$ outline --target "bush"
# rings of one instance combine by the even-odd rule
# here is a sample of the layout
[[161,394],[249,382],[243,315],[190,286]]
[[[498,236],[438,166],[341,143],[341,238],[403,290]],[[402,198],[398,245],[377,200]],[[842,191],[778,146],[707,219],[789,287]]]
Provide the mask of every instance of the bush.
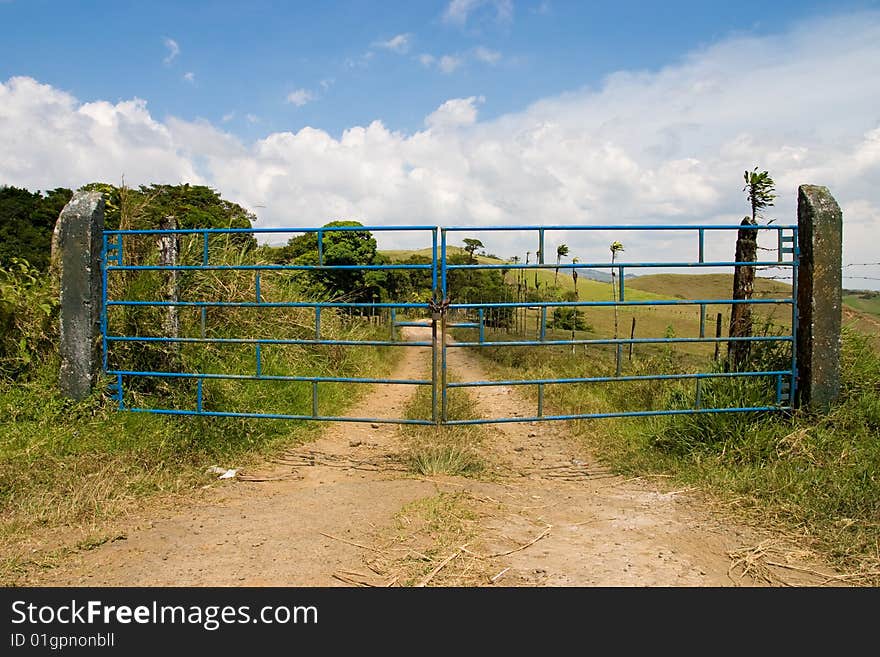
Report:
[[48,276],[40,272],[23,259],[14,258],[7,267],[0,267],[0,376],[11,379],[17,379],[32,371],[36,362],[56,353],[58,298]]

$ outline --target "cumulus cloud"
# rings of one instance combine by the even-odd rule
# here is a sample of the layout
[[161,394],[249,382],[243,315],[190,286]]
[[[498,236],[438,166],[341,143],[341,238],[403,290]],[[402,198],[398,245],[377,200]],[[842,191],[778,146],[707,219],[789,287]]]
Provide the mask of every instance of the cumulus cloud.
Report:
[[492,65],[497,64],[501,59],[501,53],[482,46],[475,48],[473,52],[474,57],[479,61]]
[[460,56],[452,55],[444,55],[439,58],[437,65],[439,69],[444,73],[448,74],[453,72],[461,66],[464,60]]
[[501,22],[507,22],[513,19],[513,5],[511,0],[450,0],[443,13],[443,21],[447,23],[464,26],[475,12],[485,9],[491,9],[495,20]]
[[186,72],[183,76],[183,80],[184,80],[190,83],[195,83],[195,73],[193,72]]
[[311,91],[301,88],[287,94],[286,102],[294,105],[297,107],[302,107],[316,98]]
[[167,37],[163,39],[164,46],[168,49],[168,54],[163,60],[164,64],[168,65],[178,56],[180,52],[180,48],[177,42],[173,39]]
[[385,41],[378,41],[373,44],[376,47],[391,51],[400,54],[405,54],[409,50],[411,43],[411,34],[399,34]]
[[[875,66],[880,59],[880,12],[865,13],[804,23],[781,35],[730,37],[656,71],[619,71],[598,86],[543,99],[520,111],[488,120],[478,119],[479,96],[448,100],[426,116],[424,129],[408,134],[394,131],[379,121],[349,128],[337,137],[310,126],[295,132],[275,132],[248,143],[209,123],[153,118],[143,100],[81,102],[69,94],[29,78],[11,78],[0,85],[0,183],[35,187],[75,186],[94,180],[120,181],[122,174],[131,183],[187,181],[212,185],[229,198],[259,209],[261,225],[319,224],[343,217],[376,224],[461,224],[734,223],[748,212],[741,181],[744,169],[768,169],[776,180],[779,197],[767,214],[779,223],[794,223],[798,184],[826,184],[843,207],[846,262],[876,262],[876,237],[880,232],[880,85]],[[633,261],[693,255],[694,241],[644,241],[622,235]],[[561,234],[581,260],[606,258],[607,243],[622,236],[600,236],[595,247]],[[512,242],[484,243],[500,256],[514,253]],[[709,246],[708,257],[729,257],[729,246]]]
[[484,97],[471,96],[467,98],[453,99],[446,101],[435,111],[426,117],[425,123],[429,128],[438,129],[445,129],[475,124],[477,117],[477,111],[476,104],[484,102]]

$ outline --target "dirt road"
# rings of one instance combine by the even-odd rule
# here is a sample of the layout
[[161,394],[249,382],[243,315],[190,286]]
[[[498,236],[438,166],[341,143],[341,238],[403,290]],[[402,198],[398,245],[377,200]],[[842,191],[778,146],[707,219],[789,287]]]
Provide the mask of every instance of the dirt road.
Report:
[[[516,424],[493,426],[481,447],[496,468],[483,480],[458,477],[420,478],[409,473],[400,458],[405,439],[394,425],[331,424],[317,441],[291,450],[278,460],[244,473],[246,479],[220,483],[186,506],[161,516],[144,512],[123,539],[75,555],[59,567],[42,573],[36,583],[44,585],[267,585],[290,586],[414,585],[573,586],[725,586],[820,583],[821,578],[800,571],[797,559],[783,567],[770,567],[760,557],[772,554],[777,564],[793,558],[770,534],[731,524],[712,511],[696,491],[666,489],[662,478],[625,478],[613,475],[567,434],[564,423]],[[354,416],[402,416],[412,386],[377,386],[349,412]],[[480,411],[490,414],[531,414],[532,404],[511,387],[473,388]],[[488,378],[476,357],[464,350],[451,349],[448,366],[462,380]],[[424,372],[430,351],[412,348],[392,377],[417,378]]]

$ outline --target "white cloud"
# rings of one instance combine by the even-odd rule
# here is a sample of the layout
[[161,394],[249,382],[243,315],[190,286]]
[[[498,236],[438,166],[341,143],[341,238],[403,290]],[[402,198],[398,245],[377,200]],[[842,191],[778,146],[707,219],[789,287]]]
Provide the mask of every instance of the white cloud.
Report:
[[463,60],[460,56],[454,55],[442,55],[438,61],[438,68],[444,73],[448,74],[453,72],[463,64]]
[[335,82],[335,78],[327,78],[320,80],[319,85],[321,86],[322,90],[327,91]]
[[511,0],[450,0],[443,13],[443,22],[459,25],[465,25],[474,13],[484,9],[491,9],[494,19],[499,22],[509,22],[513,16],[513,5]]
[[411,35],[406,33],[402,34],[399,34],[385,41],[378,41],[373,44],[376,47],[388,50],[400,54],[405,54],[409,49],[411,45]]
[[[880,82],[875,65],[880,59],[880,11],[812,21],[776,36],[728,38],[656,71],[617,72],[597,86],[547,98],[517,112],[487,120],[478,119],[479,97],[449,99],[426,118],[426,128],[411,134],[392,131],[379,121],[349,128],[339,138],[310,126],[295,132],[275,132],[248,143],[204,122],[153,119],[144,100],[82,102],[55,88],[20,76],[0,84],[0,183],[39,189],[79,185],[94,180],[118,182],[123,174],[130,184],[187,181],[212,185],[230,199],[261,208],[261,225],[319,224],[342,217],[383,224],[466,224],[735,223],[748,211],[741,180],[743,170],[758,166],[775,176],[779,197],[767,216],[785,224],[795,222],[797,185],[807,183],[827,185],[844,208],[844,254],[847,262],[876,262],[876,237],[880,232]],[[693,255],[693,241],[642,241],[626,238],[627,259],[642,260]],[[580,260],[605,257],[609,239],[595,248],[564,235]],[[486,247],[502,255],[514,252],[504,236]],[[723,244],[719,256],[730,256]]]
[[245,117],[246,121],[251,124],[255,124],[260,122],[260,118],[256,115],[251,113],[247,113]]
[[501,53],[482,46],[475,48],[473,52],[474,56],[477,60],[491,65],[495,65],[500,61],[502,56]]
[[195,73],[193,72],[187,72],[182,76],[184,80],[190,83],[195,83]]
[[418,60],[422,65],[426,67],[430,67],[437,59],[432,55],[427,53],[423,53],[418,56]]
[[220,122],[227,123],[232,120],[235,116],[235,112],[233,111],[234,112],[229,112],[223,115]]
[[163,39],[164,46],[168,49],[168,54],[163,60],[164,64],[168,65],[178,56],[180,52],[180,48],[177,42],[173,39],[167,37]]
[[315,98],[314,94],[310,91],[304,88],[300,88],[288,94],[286,98],[286,102],[294,105],[297,107],[301,107],[314,100]]
[[485,102],[485,97],[472,96],[467,98],[452,99],[445,102],[436,110],[425,118],[425,125],[433,129],[446,129],[476,124],[477,114],[476,104]]

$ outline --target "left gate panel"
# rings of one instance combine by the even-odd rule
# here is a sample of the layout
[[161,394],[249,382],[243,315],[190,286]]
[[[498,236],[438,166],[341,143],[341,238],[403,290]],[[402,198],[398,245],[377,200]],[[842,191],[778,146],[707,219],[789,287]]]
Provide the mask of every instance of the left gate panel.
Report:
[[186,229],[125,230],[105,231],[102,263],[105,286],[102,325],[103,366],[121,410],[176,415],[431,424],[435,417],[355,417],[344,412],[352,399],[370,385],[425,386],[434,392],[428,352],[422,357],[426,367],[416,376],[394,378],[394,367],[402,359],[433,350],[429,303],[437,286],[437,228],[420,226],[329,225],[318,228]]

